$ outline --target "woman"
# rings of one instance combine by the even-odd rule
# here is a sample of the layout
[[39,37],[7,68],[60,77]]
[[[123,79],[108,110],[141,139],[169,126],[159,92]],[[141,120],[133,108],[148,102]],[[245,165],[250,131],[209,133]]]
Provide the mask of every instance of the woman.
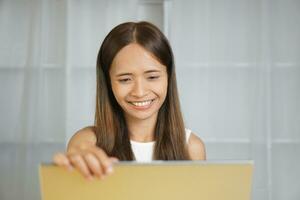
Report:
[[149,161],[154,160],[206,160],[204,143],[193,133],[185,128],[180,108],[176,80],[173,55],[169,42],[160,30],[149,22],[129,22],[118,25],[107,35],[102,44],[97,59],[97,89],[96,102],[95,125],[91,127],[87,127],[77,132],[68,143],[67,153],[59,153],[54,156],[54,163],[69,169],[76,168],[88,179],[95,177],[103,178],[113,172],[113,164],[119,160]]

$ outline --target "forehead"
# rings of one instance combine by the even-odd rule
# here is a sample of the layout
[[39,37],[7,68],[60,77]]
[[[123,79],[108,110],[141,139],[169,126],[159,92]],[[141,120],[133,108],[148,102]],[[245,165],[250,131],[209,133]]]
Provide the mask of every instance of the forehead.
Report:
[[122,48],[117,54],[113,60],[110,70],[111,73],[116,74],[114,73],[127,72],[141,72],[150,70],[154,70],[165,71],[166,67],[158,61],[152,53],[146,50],[141,46],[140,45],[135,43],[132,43]]

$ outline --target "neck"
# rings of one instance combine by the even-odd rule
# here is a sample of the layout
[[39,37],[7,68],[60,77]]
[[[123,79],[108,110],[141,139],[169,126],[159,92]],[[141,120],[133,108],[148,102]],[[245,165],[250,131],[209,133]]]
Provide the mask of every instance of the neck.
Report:
[[140,120],[142,119],[133,119],[135,118],[126,117],[126,121],[127,125],[130,135],[130,139],[134,141],[141,142],[149,142],[154,140],[154,134],[157,117],[157,114],[156,116],[149,117],[151,118]]

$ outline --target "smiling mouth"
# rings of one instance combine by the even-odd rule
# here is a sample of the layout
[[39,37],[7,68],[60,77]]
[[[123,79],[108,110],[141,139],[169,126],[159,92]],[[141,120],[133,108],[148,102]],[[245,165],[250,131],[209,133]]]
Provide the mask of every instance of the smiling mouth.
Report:
[[155,99],[150,99],[152,100],[140,101],[131,101],[127,103],[129,103],[137,107],[146,107],[150,105]]

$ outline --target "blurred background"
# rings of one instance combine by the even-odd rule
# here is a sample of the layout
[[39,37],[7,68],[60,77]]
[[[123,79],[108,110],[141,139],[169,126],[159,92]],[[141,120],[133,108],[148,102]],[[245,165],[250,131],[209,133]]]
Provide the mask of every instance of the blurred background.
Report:
[[38,163],[43,162],[50,162],[55,151],[63,151],[70,137],[80,128],[93,124],[95,104],[95,66],[97,53],[104,36],[115,26],[122,22],[146,20],[156,24],[166,35],[169,39],[174,51],[181,103],[186,125],[200,136],[206,144],[208,160],[224,160],[253,159],[255,163],[254,181],[252,195],[252,200],[300,200],[300,194],[300,42],[300,0],[294,0],[60,0],[0,0],[0,177],[0,200],[36,200],[40,199],[38,173]]

